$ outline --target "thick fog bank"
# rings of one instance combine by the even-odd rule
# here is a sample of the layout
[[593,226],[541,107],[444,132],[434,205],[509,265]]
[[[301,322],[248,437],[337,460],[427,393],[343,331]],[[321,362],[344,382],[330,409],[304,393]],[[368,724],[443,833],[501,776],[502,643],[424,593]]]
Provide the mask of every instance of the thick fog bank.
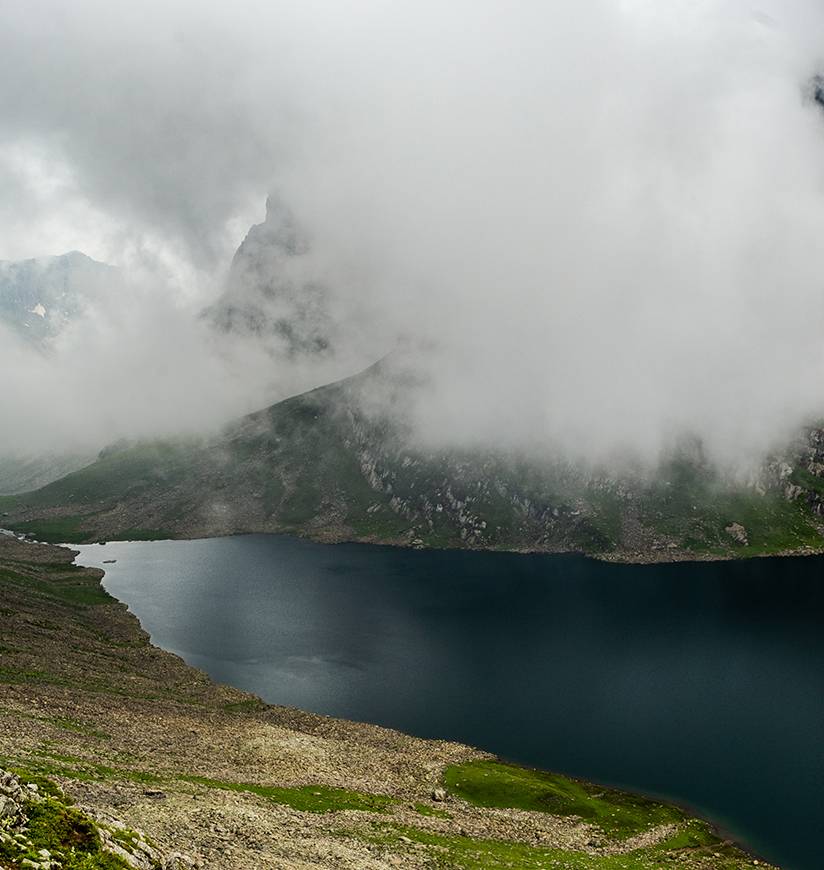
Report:
[[[716,458],[757,457],[824,409],[824,113],[815,98],[815,76],[824,69],[824,11],[814,2],[577,2],[311,3],[249,3],[233,10],[214,4],[140,2],[127,9],[40,1],[8,11],[0,39],[0,259],[17,260],[75,249],[121,268],[128,277],[97,298],[46,354],[36,354],[15,335],[2,333],[6,380],[0,442],[163,434],[210,426],[286,394],[347,374],[397,346],[423,386],[412,405],[420,435],[432,444],[556,445],[592,460],[629,452],[651,458],[686,432],[699,436]],[[258,328],[217,333],[199,313],[223,297],[232,256],[251,225],[262,221],[265,192],[277,192],[306,236],[300,260],[289,260],[291,294],[314,287],[308,332],[277,331],[302,352],[274,353]],[[317,341],[316,321],[326,323],[333,342]],[[313,342],[325,352],[314,358],[303,351]]]

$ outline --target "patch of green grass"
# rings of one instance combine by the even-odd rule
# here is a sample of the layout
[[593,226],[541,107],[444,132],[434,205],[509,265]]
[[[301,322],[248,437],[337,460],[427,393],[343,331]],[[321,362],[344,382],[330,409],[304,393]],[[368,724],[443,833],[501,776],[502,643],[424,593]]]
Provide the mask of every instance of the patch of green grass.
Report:
[[26,811],[29,818],[28,836],[37,847],[55,851],[71,848],[88,853],[100,849],[100,840],[93,823],[76,811],[68,807],[56,797],[47,797],[42,803],[29,802]]
[[5,495],[0,497],[0,512],[10,512],[19,506],[19,495]]
[[31,507],[41,508],[72,504],[78,506],[112,499],[124,499],[146,493],[159,486],[168,487],[182,483],[187,477],[193,457],[197,455],[200,442],[172,441],[156,441],[140,444],[111,454],[82,469],[31,493],[21,496],[19,502]]
[[[403,535],[409,532],[410,524],[402,517],[396,514],[388,506],[381,506],[371,513],[359,512],[355,510],[350,510],[346,518],[347,523],[353,528],[355,535],[361,538],[374,538],[380,540],[396,540]],[[421,533],[427,545],[432,545],[432,539]],[[453,529],[451,534],[455,534],[457,529]],[[379,500],[374,497],[373,502]]]
[[56,680],[50,675],[42,671],[31,669],[25,669],[15,668],[5,665],[0,665],[0,683],[16,685],[21,685],[56,684]]
[[120,829],[116,828],[111,831],[113,839],[117,841],[129,852],[133,852],[141,839],[135,831],[128,829]]
[[344,810],[358,810],[381,813],[385,813],[391,804],[398,803],[395,799],[321,785],[304,786],[299,788],[271,787],[248,783],[231,783],[200,777],[189,776],[183,778],[187,781],[213,788],[252,793],[303,812],[322,813]]
[[76,532],[77,525],[85,518],[77,516],[54,520],[35,520],[9,524],[8,527],[11,531],[32,536],[38,540],[43,542],[56,544],[61,543],[83,543],[93,536],[88,532]]
[[824,496],[824,479],[815,475],[800,465],[795,465],[790,478],[790,482],[796,485],[801,486],[806,490],[810,490],[820,495]]
[[22,785],[27,785],[31,784],[36,785],[40,794],[57,799],[66,804],[70,805],[74,802],[60,790],[53,781],[39,774],[28,771],[23,769],[11,768],[11,772],[17,775]]
[[[682,545],[697,553],[731,554],[740,558],[765,555],[806,546],[820,547],[824,541],[815,527],[815,518],[806,500],[787,501],[776,491],[761,495],[751,490],[735,487],[710,477],[701,469],[689,468],[686,463],[679,463],[674,467],[665,467],[641,500],[641,522],[660,534],[681,540]],[[725,530],[735,523],[742,525],[747,533],[747,545],[739,543]],[[817,479],[805,472],[803,486],[811,482],[806,477]]]
[[261,712],[269,709],[269,705],[258,698],[221,705],[223,710],[230,713],[241,712]]
[[268,480],[265,486],[262,497],[262,507],[265,515],[269,517],[276,513],[282,502],[285,494],[285,487],[283,483],[280,479],[277,478]]
[[628,854],[608,855],[545,847],[540,845],[506,840],[475,839],[462,835],[441,834],[401,825],[373,823],[370,830],[358,829],[340,829],[334,832],[338,836],[382,846],[389,853],[400,855],[412,849],[417,856],[425,848],[430,866],[445,870],[557,870],[652,870],[656,868],[695,868],[695,856],[718,853],[721,857],[709,865],[701,863],[696,866],[712,866],[714,870],[742,870],[751,863],[748,857],[733,846],[720,847],[711,853],[695,846],[679,847],[680,851],[669,851],[668,845],[639,849]]
[[78,720],[65,717],[55,717],[46,720],[60,728],[100,739],[108,740],[112,739],[111,735],[91,728]]
[[160,529],[140,529],[130,528],[111,536],[107,536],[107,540],[112,541],[146,541],[169,540],[174,537],[170,532]]
[[624,837],[664,823],[685,821],[685,813],[679,808],[601,786],[566,778],[558,775],[488,760],[476,760],[447,768],[443,778],[444,785],[455,794],[473,804],[484,807],[516,808],[563,816],[576,816],[585,821],[596,824],[605,831]]
[[450,819],[454,817],[451,814],[444,810],[439,809],[420,803],[415,803],[414,805],[415,811],[419,814],[424,816],[441,818],[446,819]]
[[64,585],[57,587],[57,594],[65,601],[75,604],[91,606],[115,603],[115,599],[96,581],[90,581],[78,583],[68,580]]
[[285,496],[278,511],[277,519],[288,526],[300,526],[312,520],[319,512],[322,499],[322,494],[316,485],[314,475],[306,474],[298,481],[297,488]]
[[157,784],[164,781],[162,777],[144,771],[105,765],[78,757],[65,755],[45,750],[39,750],[32,753],[33,757],[49,760],[40,762],[43,766],[39,768],[41,772],[58,774],[85,781],[96,780],[112,781],[119,780],[126,780],[146,784]]
[[613,534],[613,524],[609,522],[608,517],[597,515],[588,516],[577,519],[565,536],[568,542],[576,549],[586,553],[604,553],[609,551],[613,548],[615,541]]
[[[428,847],[432,866],[443,869],[484,870],[540,870],[551,867],[593,870],[606,870],[620,865],[579,863],[578,858],[587,858],[581,853],[571,853],[558,850],[551,850],[532,845],[510,841],[473,839],[465,836],[439,834],[411,827],[398,825],[373,826],[371,831],[345,829],[337,831],[338,836],[354,839],[385,847],[389,852],[402,853],[413,847]],[[404,842],[400,837],[405,837],[411,844]],[[576,863],[568,863],[570,858],[574,858]]]
[[23,785],[35,784],[42,800],[25,800],[23,805],[27,821],[22,837],[4,837],[0,842],[0,863],[3,867],[18,868],[43,865],[39,850],[47,849],[61,870],[128,870],[128,864],[121,858],[104,852],[99,834],[94,822],[71,806],[71,799],[66,797],[50,779],[24,770],[14,770]]
[[[87,576],[73,576],[74,572],[69,571],[61,572],[70,576],[55,576],[45,579],[14,571],[0,570],[0,579],[30,592],[34,592],[39,598],[48,598],[69,604],[87,606],[113,603],[115,599],[101,586],[98,580]],[[50,569],[55,575],[58,569]]]
[[[430,548],[443,549],[461,548],[466,546],[460,537],[460,525],[448,517],[439,516],[433,518],[433,529],[427,533],[422,533],[420,536],[426,546]],[[407,530],[407,526],[400,517],[398,534]]]
[[[692,849],[710,846],[714,847],[723,845],[723,841],[711,831],[706,824],[693,819],[689,824],[675,834],[672,838],[661,844],[658,848],[663,851],[670,850]],[[730,847],[736,852],[741,853],[734,847]]]
[[27,564],[40,570],[53,573],[67,574],[81,572],[86,569],[71,562],[37,563],[28,562]]
[[192,505],[182,502],[175,505],[164,513],[163,520],[164,523],[171,523],[183,520],[192,509]]
[[494,490],[488,494],[484,500],[474,506],[474,511],[479,520],[487,524],[484,537],[495,542],[502,541],[507,541],[518,538],[522,531],[522,524],[509,501]]
[[[39,722],[46,722],[63,729],[84,734],[101,739],[110,740],[112,739],[111,735],[94,730],[78,720],[65,717],[56,717],[36,716],[0,707],[0,715],[8,715],[17,718],[27,719]],[[21,773],[15,770],[14,773]]]
[[620,538],[621,532],[621,505],[613,492],[596,492],[588,494],[595,508],[595,514],[589,518],[590,525],[602,546],[604,551],[611,549],[616,545]]

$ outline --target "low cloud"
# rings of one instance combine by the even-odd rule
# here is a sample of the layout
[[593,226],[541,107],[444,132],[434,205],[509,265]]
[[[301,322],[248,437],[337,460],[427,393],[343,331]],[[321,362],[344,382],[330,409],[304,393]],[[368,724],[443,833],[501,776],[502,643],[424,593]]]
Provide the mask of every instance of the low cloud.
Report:
[[[2,339],[14,373],[4,428],[55,434],[86,427],[114,435],[211,425],[293,389],[345,374],[401,342],[406,360],[430,384],[415,406],[421,435],[433,442],[557,445],[594,459],[629,450],[650,458],[686,430],[701,437],[717,457],[755,456],[824,410],[824,116],[809,84],[823,66],[824,15],[815,3],[589,1],[572,4],[320,2],[303,4],[251,3],[231,13],[216,5],[139,3],[116,14],[89,4],[37,3],[11,12],[1,37],[0,67],[6,86],[0,98],[0,258],[17,259],[75,248],[129,270],[129,282],[64,338],[58,369]],[[324,368],[278,365],[252,342],[219,349],[195,315],[220,295],[232,254],[250,225],[261,220],[268,191],[278,191],[308,235],[312,277],[330,290],[341,326],[338,356]]]

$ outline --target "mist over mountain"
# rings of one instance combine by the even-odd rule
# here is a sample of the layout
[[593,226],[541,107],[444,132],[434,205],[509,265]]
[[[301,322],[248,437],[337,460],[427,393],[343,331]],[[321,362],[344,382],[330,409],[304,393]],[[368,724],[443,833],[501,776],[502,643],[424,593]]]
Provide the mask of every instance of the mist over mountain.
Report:
[[117,269],[97,262],[76,250],[60,256],[45,257],[18,262],[0,261],[0,320],[15,330],[17,334],[41,349],[52,346],[54,340],[69,324],[83,313],[91,299],[113,288],[118,279]]
[[[695,438],[723,466],[753,468],[824,407],[824,247],[824,118],[819,97],[824,20],[818,4],[587,2],[558,4],[328,2],[249,4],[240,15],[208,2],[193,16],[187,4],[142,1],[125,12],[47,0],[10,10],[0,38],[0,226],[0,257],[14,263],[75,249],[121,270],[122,286],[87,306],[55,339],[52,359],[34,359],[15,326],[0,334],[12,384],[5,397],[0,442],[10,447],[71,441],[98,447],[119,438],[214,431],[231,418],[356,372],[393,350],[418,386],[407,407],[416,440],[429,447],[565,452],[580,462],[656,462],[682,438]],[[261,223],[266,192],[274,195]]]
[[203,315],[218,330],[263,342],[275,357],[314,356],[328,354],[332,349],[335,326],[329,307],[330,289],[304,274],[308,250],[308,242],[284,204],[276,196],[267,198],[265,221],[252,227],[235,254],[229,272],[226,289],[215,303],[204,311]]
[[[210,404],[211,425],[167,432],[161,440],[151,439],[152,429],[134,430],[105,446],[96,456],[65,444],[62,450],[0,455],[0,500],[5,524],[17,531],[62,541],[120,537],[191,537],[250,532],[287,532],[329,541],[360,540],[417,546],[576,551],[636,562],[820,552],[824,533],[824,435],[820,425],[799,429],[768,453],[747,455],[745,441],[737,463],[725,463],[688,429],[675,430],[657,458],[642,450],[610,455],[585,450],[602,433],[585,431],[575,450],[561,438],[547,438],[533,414],[507,415],[514,394],[500,401],[498,418],[483,426],[483,438],[427,427],[427,416],[455,384],[479,373],[452,365],[464,338],[425,343],[419,333],[398,331],[393,350],[360,374],[304,392],[221,426],[227,405]],[[266,390],[281,388],[288,378],[320,378],[355,364],[358,332],[336,292],[316,283],[311,238],[280,199],[270,195],[265,222],[252,226],[238,249],[218,300],[200,313],[182,312],[170,325],[179,344],[197,334],[201,339],[191,363],[212,359],[225,378],[241,353],[256,354],[258,383]],[[78,253],[40,263],[4,264],[21,289],[15,298],[24,311],[33,299],[62,301],[73,263],[80,287],[91,260]],[[92,293],[79,291],[69,298],[93,300],[77,310],[49,354],[28,352],[56,369],[71,361],[77,338],[108,324],[106,309]],[[443,407],[438,423],[473,414],[477,410],[453,394],[453,405]],[[367,357],[381,345],[364,329],[358,351]],[[113,277],[119,270],[94,263]],[[130,286],[121,282],[110,285],[114,292]],[[240,401],[252,395],[246,384]],[[480,418],[469,419],[470,432]]]
[[79,542],[91,540],[181,538],[250,533],[289,533],[324,541],[363,541],[407,546],[560,552],[576,551],[611,559],[647,562],[815,553],[824,550],[824,428],[811,428],[743,480],[723,473],[697,440],[684,439],[654,466],[600,465],[569,460],[562,452],[473,447],[431,448],[417,441],[410,406],[421,386],[391,356],[358,375],[294,397],[234,421],[212,437],[115,442],[102,450],[95,462],[34,492],[0,499],[4,526],[40,540]]

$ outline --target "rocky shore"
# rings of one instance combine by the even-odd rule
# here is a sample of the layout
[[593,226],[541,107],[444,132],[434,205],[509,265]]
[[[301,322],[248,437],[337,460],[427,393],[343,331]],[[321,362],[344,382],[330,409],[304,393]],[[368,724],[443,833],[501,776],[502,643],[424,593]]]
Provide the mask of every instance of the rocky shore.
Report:
[[[0,832],[21,846],[0,847],[0,867],[70,867],[60,849],[37,851],[24,822],[27,804],[50,789],[97,829],[102,851],[138,868],[233,868],[345,868],[384,870],[391,868],[577,868],[583,870],[665,867],[742,869],[757,861],[680,810],[599,787],[502,765],[480,750],[444,741],[427,741],[371,725],[341,721],[265,704],[254,696],[213,682],[176,656],[152,647],[136,619],[102,589],[98,570],[74,566],[72,550],[0,538],[0,748]],[[89,863],[82,867],[125,866]]]

